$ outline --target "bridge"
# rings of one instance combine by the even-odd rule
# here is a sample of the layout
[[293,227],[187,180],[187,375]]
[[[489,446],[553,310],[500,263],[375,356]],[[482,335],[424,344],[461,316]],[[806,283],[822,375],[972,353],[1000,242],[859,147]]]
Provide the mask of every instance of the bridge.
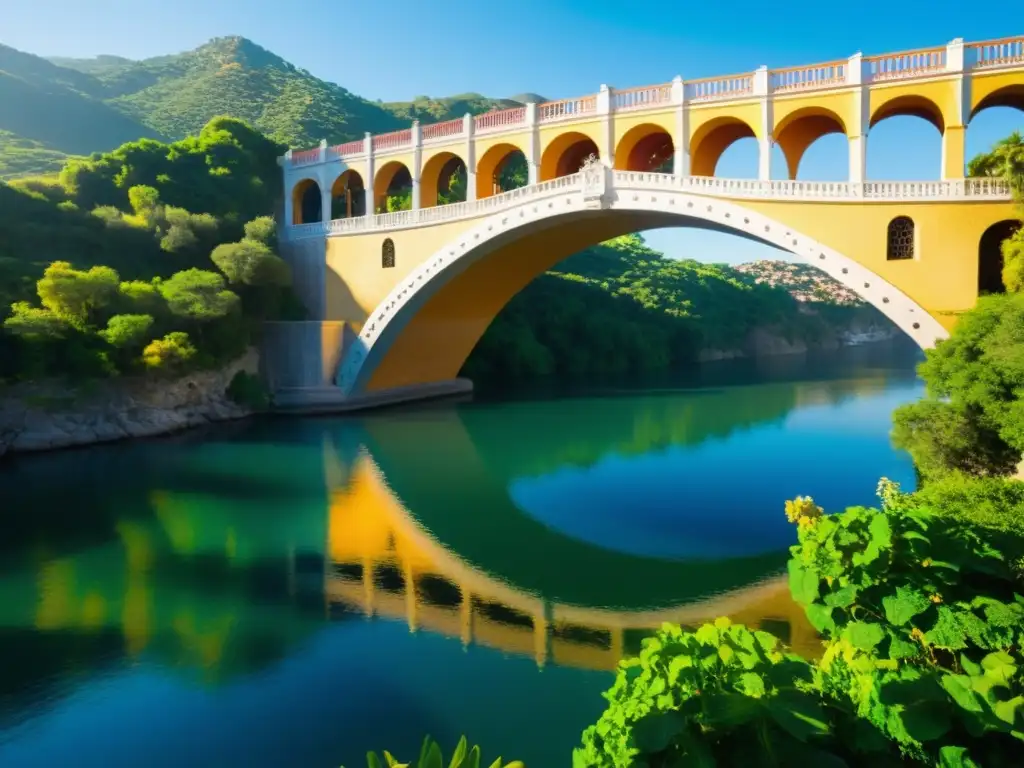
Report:
[[[999,243],[1018,224],[1008,188],[999,180],[965,178],[965,138],[970,119],[991,106],[1024,107],[1024,36],[977,43],[956,40],[940,47],[777,70],[762,68],[746,74],[618,90],[603,85],[597,94],[503,110],[366,138],[344,144],[288,153],[280,159],[286,192],[280,243],[312,322],[279,325],[268,334],[277,355],[275,389],[333,388],[345,398],[451,381],[492,319],[520,288],[570,254],[620,234],[668,226],[690,226],[732,233],[782,249],[820,268],[870,302],[925,349],[948,335],[959,313],[973,306],[980,292],[1001,290]],[[864,179],[868,134],[878,122],[900,114],[926,118],[942,135],[939,181],[876,182]],[[832,182],[796,181],[801,158],[814,140],[834,132],[848,137],[849,178]],[[717,161],[733,141],[752,136],[760,146],[758,179],[716,178]],[[516,158],[525,163],[525,185],[509,189],[508,166]],[[459,168],[465,175],[465,199],[452,203],[448,182]],[[772,179],[772,144],[782,148],[788,179]],[[408,203],[394,204],[399,189],[409,189]]]

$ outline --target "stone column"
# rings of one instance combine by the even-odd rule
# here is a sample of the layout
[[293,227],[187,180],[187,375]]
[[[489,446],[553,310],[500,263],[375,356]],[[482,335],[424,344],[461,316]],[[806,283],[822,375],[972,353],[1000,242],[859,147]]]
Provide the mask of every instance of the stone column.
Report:
[[685,86],[682,76],[676,75],[671,84],[672,100],[675,110],[675,129],[673,141],[674,154],[673,159],[673,175],[686,177],[690,176],[689,117],[686,101]]
[[606,167],[614,168],[614,155],[615,151],[614,136],[614,117],[612,109],[612,90],[607,84],[601,84],[596,101],[596,110],[601,122],[601,140],[598,147],[601,161]]
[[962,38],[957,38],[946,45],[946,72],[955,73],[954,85],[957,97],[954,102],[954,113],[951,118],[943,116],[948,121],[943,132],[941,178],[945,180],[960,180],[966,177],[966,131],[970,116],[971,92],[971,80],[969,76],[969,64],[966,60],[964,42]]
[[759,157],[758,178],[762,181],[771,181],[772,151],[773,113],[768,70],[766,66],[760,66],[753,75],[753,94],[760,97],[761,111],[761,130],[758,138],[759,148]]
[[411,130],[411,134],[413,153],[413,159],[411,171],[412,183],[411,206],[413,210],[418,210],[421,206],[421,201],[420,180],[422,161],[422,134],[419,120],[413,122]]
[[539,143],[539,134],[537,108],[538,104],[531,102],[526,104],[525,116],[528,133],[528,149],[526,156],[528,167],[528,183],[532,185],[538,183],[539,179],[540,150]]
[[364,136],[364,152],[366,159],[366,177],[364,180],[364,186],[366,189],[365,216],[369,218],[371,223],[376,209],[375,162],[372,133],[366,132]]
[[863,184],[866,177],[866,149],[869,121],[869,98],[864,81],[864,66],[862,53],[858,52],[849,58],[846,67],[845,79],[847,84],[857,86],[853,92],[855,122],[848,127],[849,135],[849,162],[848,181],[855,184]]
[[477,200],[477,178],[476,174],[477,162],[475,150],[475,120],[473,116],[467,113],[463,119],[463,131],[466,137],[466,147],[464,160],[466,167],[466,202]]

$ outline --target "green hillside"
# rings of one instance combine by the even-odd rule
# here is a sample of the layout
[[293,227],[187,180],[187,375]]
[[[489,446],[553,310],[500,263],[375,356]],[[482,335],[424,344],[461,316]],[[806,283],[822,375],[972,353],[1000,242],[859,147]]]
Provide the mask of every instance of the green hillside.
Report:
[[212,117],[226,114],[246,120],[273,139],[290,146],[310,146],[325,138],[332,144],[356,139],[368,131],[376,133],[406,128],[415,118],[430,123],[517,105],[519,101],[495,99],[472,93],[440,98],[420,96],[408,102],[384,103],[357,96],[340,86],[319,79],[243,37],[217,38],[193,51],[136,61],[114,56],[79,59],[56,57],[49,60],[0,45],[0,178],[55,171],[65,155],[86,155],[144,137],[174,140],[197,134]]

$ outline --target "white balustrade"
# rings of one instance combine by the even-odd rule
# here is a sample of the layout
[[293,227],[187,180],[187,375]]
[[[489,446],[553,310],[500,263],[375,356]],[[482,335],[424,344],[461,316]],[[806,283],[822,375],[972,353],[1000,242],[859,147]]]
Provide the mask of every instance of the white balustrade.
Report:
[[743,98],[751,96],[753,92],[753,74],[744,74],[720,78],[716,78],[693,81],[684,84],[688,100],[692,102],[699,102]]
[[670,104],[672,100],[672,87],[669,83],[659,85],[613,91],[611,100],[612,110],[617,112],[656,107]]
[[[679,176],[655,172],[611,171],[610,191],[675,191],[709,197],[741,199],[764,199],[799,202],[836,201],[855,203],[871,202],[988,200],[993,201],[1010,201],[1009,185],[997,178],[977,178],[941,181],[822,182],[814,181],[735,179],[695,176]],[[509,209],[526,202],[568,192],[583,191],[585,175],[578,173],[527,186],[481,199],[420,209],[335,220],[330,222],[296,225],[285,228],[285,239],[290,240],[373,231],[383,231],[474,218]]]
[[864,61],[866,67],[865,82],[880,82],[905,79],[940,74],[946,70],[946,48],[942,47],[882,56],[866,57]]
[[596,113],[597,105],[597,99],[596,95],[546,102],[538,105],[538,122],[547,122],[584,117]]
[[476,134],[508,129],[520,126],[526,122],[526,107],[517,107],[503,110],[497,110],[475,116],[475,132]]
[[426,125],[422,127],[421,132],[422,141],[425,142],[459,136],[463,134],[465,124],[462,118]]
[[969,49],[973,54],[973,59],[969,59],[974,68],[992,68],[1024,64],[1024,36],[1010,38],[969,45]]
[[804,67],[775,70],[770,73],[770,88],[773,93],[785,93],[836,87],[846,83],[846,69],[849,63],[840,61]]

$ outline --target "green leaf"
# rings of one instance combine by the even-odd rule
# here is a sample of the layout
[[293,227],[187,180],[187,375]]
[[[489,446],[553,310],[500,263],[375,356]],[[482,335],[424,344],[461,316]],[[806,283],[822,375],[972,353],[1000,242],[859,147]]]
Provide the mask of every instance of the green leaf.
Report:
[[801,604],[806,605],[813,603],[819,597],[819,576],[817,572],[806,568],[795,558],[791,558],[788,562],[789,584],[791,593],[794,600]]
[[443,760],[439,745],[435,742],[432,742],[426,756],[426,760],[421,760],[417,768],[443,768]]
[[461,768],[462,765],[467,755],[468,747],[465,735],[462,735],[458,743],[448,768]]
[[887,596],[881,600],[887,621],[896,626],[902,626],[908,623],[912,618],[928,609],[931,603],[927,596],[919,590],[910,587],[898,586],[895,596]]
[[868,651],[872,650],[881,642],[884,637],[884,631],[880,625],[863,622],[855,621],[846,626],[843,632],[843,638],[847,640],[855,647],[859,649]]
[[971,678],[965,675],[957,675],[949,674],[942,677],[940,682],[942,686],[953,699],[960,708],[970,712],[981,713],[983,708],[972,688]]
[[996,651],[985,656],[981,661],[981,665],[984,669],[987,676],[994,678],[1004,683],[1009,683],[1013,677],[1017,670],[1017,666],[1012,656],[1004,651]]
[[681,654],[672,658],[668,665],[668,681],[670,685],[675,685],[683,669],[690,668],[694,665],[691,657],[687,655]]
[[833,607],[846,608],[852,605],[856,600],[858,592],[857,588],[851,585],[848,585],[825,595],[824,600],[825,605]]
[[994,714],[1002,721],[1012,726],[1019,720],[1018,715],[1024,702],[1024,697],[1019,695],[1007,700],[996,702],[993,707]]
[[804,604],[804,609],[809,622],[819,633],[830,634],[834,632],[836,628],[836,624],[833,618],[833,608],[816,603]]
[[916,657],[921,651],[921,647],[915,643],[894,635],[890,637],[889,657],[893,659],[906,659]]
[[763,680],[759,675],[751,672],[747,672],[740,675],[739,681],[737,687],[741,690],[744,695],[755,698],[759,698],[765,696],[765,688]]
[[733,726],[742,724],[754,718],[759,708],[758,700],[738,693],[715,693],[703,698],[703,710],[706,724],[714,726]]
[[957,618],[955,612],[948,606],[942,605],[938,608],[936,624],[925,634],[925,641],[936,647],[954,650],[966,648],[966,635]]
[[636,722],[633,727],[632,734],[634,742],[639,750],[645,753],[657,753],[666,749],[683,729],[684,723],[678,712],[661,712],[647,715]]
[[804,741],[809,737],[823,735],[831,730],[823,708],[818,702],[794,689],[783,689],[775,696],[767,700],[766,708],[777,724],[800,741]]
[[368,768],[382,768],[381,764],[377,755],[373,752],[367,752],[367,762]]
[[971,760],[965,747],[949,745],[942,747],[939,751],[939,768],[979,768],[978,764]]

